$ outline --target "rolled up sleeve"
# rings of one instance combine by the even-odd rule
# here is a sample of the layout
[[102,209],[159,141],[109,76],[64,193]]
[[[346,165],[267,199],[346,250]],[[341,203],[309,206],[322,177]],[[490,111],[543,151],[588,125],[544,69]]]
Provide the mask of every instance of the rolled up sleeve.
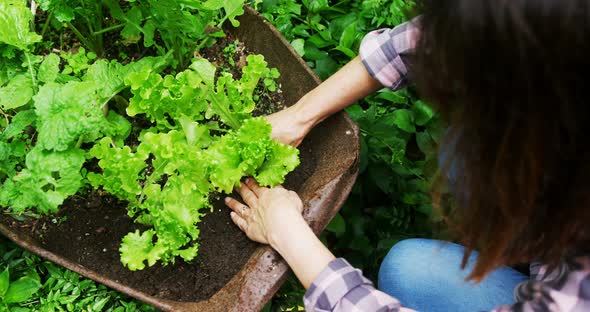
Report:
[[362,41],[359,53],[364,65],[371,76],[377,80],[386,87],[396,90],[407,84],[408,70],[403,58],[406,55],[412,52],[415,48],[420,36],[419,25],[419,16],[412,20],[402,24],[392,29],[385,28],[376,30],[367,34]]

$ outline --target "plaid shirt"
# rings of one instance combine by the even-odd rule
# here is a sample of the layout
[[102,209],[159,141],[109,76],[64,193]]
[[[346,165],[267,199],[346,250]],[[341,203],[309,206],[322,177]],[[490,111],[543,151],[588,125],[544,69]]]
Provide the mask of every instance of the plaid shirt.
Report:
[[[531,264],[531,280],[519,284],[515,290],[516,304],[498,307],[494,312],[527,311],[560,311],[565,312],[590,311],[590,255],[586,254],[563,262],[558,269],[548,273],[546,267],[537,263]],[[360,270],[356,269],[343,259],[339,258],[331,262],[318,276],[307,291],[304,298],[306,311],[365,311],[406,311],[398,300],[376,289],[371,281],[365,278]],[[395,90],[404,86],[407,81],[407,69],[402,58],[413,50],[419,37],[416,19],[392,29],[380,29],[367,34],[361,45],[360,52],[363,63],[370,74],[385,86]]]

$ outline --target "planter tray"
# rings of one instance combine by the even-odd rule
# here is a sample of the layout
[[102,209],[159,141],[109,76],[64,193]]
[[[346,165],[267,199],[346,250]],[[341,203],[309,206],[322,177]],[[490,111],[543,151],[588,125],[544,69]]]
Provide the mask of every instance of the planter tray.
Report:
[[[184,298],[173,298],[168,294],[149,293],[118,280],[116,274],[105,272],[91,262],[84,264],[63,254],[77,244],[66,245],[62,248],[53,248],[45,244],[29,230],[10,225],[12,217],[0,215],[0,232],[24,248],[57,264],[165,311],[259,311],[276,292],[287,277],[288,267],[284,260],[268,246],[252,245],[250,256],[240,260],[244,265],[236,268],[227,278],[226,282],[210,295],[201,296],[202,300],[188,300]],[[316,233],[320,233],[339,210],[351,189],[358,173],[359,141],[358,128],[345,113],[339,113],[326,120],[310,132],[300,147],[302,164],[296,171],[287,177],[286,186],[297,191],[305,205],[304,217]],[[287,105],[293,104],[306,93],[318,85],[320,81],[277,30],[250,7],[246,7],[246,13],[239,18],[241,27],[228,29],[231,35],[242,41],[251,52],[264,55],[270,66],[278,68],[282,75],[279,79]],[[220,243],[216,246],[208,246],[214,251],[233,248],[231,243]],[[183,285],[184,289],[197,294],[200,290],[199,285]],[[221,210],[221,205],[218,201],[214,209],[221,213],[229,215],[228,210]],[[60,230],[75,221],[69,220],[60,225]],[[200,254],[193,264],[182,264],[186,266],[198,266]],[[202,236],[211,229],[201,227]],[[211,280],[219,278],[211,273]],[[120,238],[112,241],[117,246]],[[245,239],[243,234],[237,232],[241,239]],[[228,222],[227,229],[234,227]],[[113,219],[108,224],[116,224]],[[89,231],[97,230],[93,227]]]

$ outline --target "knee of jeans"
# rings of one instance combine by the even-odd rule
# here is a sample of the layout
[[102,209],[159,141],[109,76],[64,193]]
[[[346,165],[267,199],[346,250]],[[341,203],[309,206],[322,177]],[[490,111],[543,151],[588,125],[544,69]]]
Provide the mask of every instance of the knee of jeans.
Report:
[[424,271],[419,264],[423,261],[421,259],[428,256],[433,251],[433,246],[437,241],[425,239],[414,238],[412,239],[407,239],[399,242],[392,247],[382,262],[378,275],[379,283],[380,284],[386,280],[391,283],[392,279],[402,281],[412,279],[420,278],[419,276],[424,273]]

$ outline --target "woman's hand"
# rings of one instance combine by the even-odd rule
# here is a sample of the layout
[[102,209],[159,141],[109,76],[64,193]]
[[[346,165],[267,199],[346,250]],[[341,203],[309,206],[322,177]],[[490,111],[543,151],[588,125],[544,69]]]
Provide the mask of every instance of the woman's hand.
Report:
[[271,189],[259,186],[254,179],[249,178],[240,187],[236,189],[245,203],[245,205],[230,197],[226,197],[225,202],[232,209],[231,216],[234,223],[251,239],[258,242],[270,245],[277,250],[277,237],[280,236],[280,232],[288,228],[294,218],[302,219],[303,205],[299,197],[295,192],[286,190],[280,186]]
[[272,126],[272,138],[284,144],[288,144],[294,146],[298,146],[310,130],[316,125],[331,115],[345,108],[359,99],[378,90],[383,87],[379,82],[371,77],[364,66],[360,57],[356,57],[336,73],[314,89],[309,92],[304,96],[295,104],[286,109],[270,115],[266,117]]
[[267,116],[266,117],[267,121],[272,125],[272,132],[271,137],[281,143],[297,147],[315,124],[312,120],[304,120],[303,116],[298,110],[299,106],[297,104],[290,107]]
[[335,258],[316,236],[302,217],[303,205],[298,195],[279,186],[271,189],[259,186],[254,179],[250,178],[236,190],[247,205],[245,205],[230,197],[226,197],[226,203],[232,210],[231,217],[234,223],[251,239],[258,242],[268,244],[279,252],[293,270],[306,289],[309,287],[318,274]]

